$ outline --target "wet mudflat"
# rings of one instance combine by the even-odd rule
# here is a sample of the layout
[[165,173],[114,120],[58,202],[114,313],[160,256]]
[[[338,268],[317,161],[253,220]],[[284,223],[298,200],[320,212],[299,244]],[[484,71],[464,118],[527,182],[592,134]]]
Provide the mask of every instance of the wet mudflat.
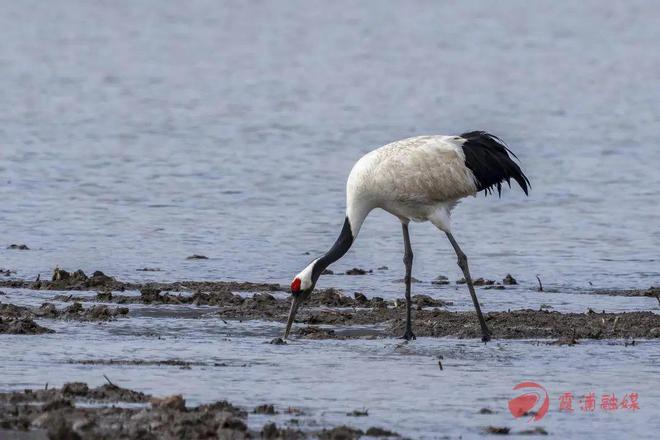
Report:
[[[190,407],[181,395],[157,397],[119,387],[110,383],[91,389],[86,383],[64,383],[61,389],[33,389],[0,394],[0,435],[7,436],[29,432],[33,439],[65,440],[76,439],[111,439],[115,438],[140,440],[153,439],[207,439],[211,438],[234,439],[258,438],[267,439],[304,439],[313,436],[322,439],[347,438],[359,438],[364,432],[358,429],[342,426],[305,433],[295,426],[279,427],[273,422],[266,422],[260,430],[249,429],[247,424],[248,412],[226,401],[221,401]],[[366,434],[373,437],[401,437],[396,433],[377,427],[367,429]],[[275,415],[276,411],[273,405],[265,404],[252,409],[251,413]],[[301,413],[296,408],[286,408],[288,414]]]
[[[187,282],[136,284],[119,281],[98,271],[88,278],[81,270],[71,273],[55,268],[51,281],[5,281],[6,286],[42,290],[93,291],[94,295],[58,294],[52,296],[52,301],[71,304],[58,309],[52,302],[44,302],[38,307],[23,307],[10,304],[0,305],[0,318],[28,320],[38,317],[42,318],[102,321],[128,316],[130,304],[212,306],[217,309],[216,316],[222,320],[265,320],[283,322],[287,317],[290,301],[281,287],[276,284],[244,282]],[[604,309],[598,313],[591,308],[582,313],[562,313],[551,310],[551,306],[541,305],[538,311],[526,309],[487,312],[484,316],[495,338],[584,338],[597,339],[620,338],[660,338],[660,315],[649,311],[606,313]],[[319,325],[349,327],[342,337],[378,336],[391,337],[403,334],[404,323],[403,317],[404,301],[370,297],[357,292],[350,296],[336,289],[330,288],[317,291],[307,302],[296,321],[308,326],[298,330],[298,336],[315,339],[334,338],[342,335],[334,330],[322,330],[312,326]],[[474,312],[450,310],[454,303],[418,293],[412,298],[415,309],[415,331],[418,336],[477,338],[480,332]],[[496,282],[480,279],[474,284],[489,289]],[[652,288],[639,295],[622,295],[629,296],[655,297],[656,289]],[[362,336],[359,331],[351,330],[351,326],[371,326]],[[139,289],[139,293],[125,294],[126,289]],[[8,322],[5,326],[7,332],[11,332],[12,325]],[[111,307],[107,303],[115,303],[123,306]],[[81,303],[94,303],[86,308]],[[35,333],[40,331],[39,326],[35,324]],[[515,281],[509,274],[507,279]]]
[[[581,416],[557,412],[558,398],[564,392],[591,392],[640,393],[640,411],[594,414],[600,424],[615,432],[648,415],[660,395],[648,382],[656,380],[660,349],[660,316],[655,298],[583,293],[533,292],[531,288],[508,285],[503,289],[488,289],[498,283],[481,282],[478,291],[495,339],[486,345],[479,342],[479,328],[462,283],[415,283],[414,306],[416,341],[407,343],[396,338],[403,330],[404,301],[329,288],[318,290],[300,312],[292,338],[284,344],[268,344],[280,335],[289,305],[288,295],[278,284],[241,282],[173,282],[128,283],[106,274],[87,275],[72,270],[64,276],[59,268],[47,281],[4,280],[0,302],[0,324],[31,323],[44,331],[4,331],[2,373],[3,427],[13,434],[29,432],[42,437],[75,434],[85,438],[121,435],[127,438],[196,438],[221,433],[229,438],[353,438],[395,434],[411,438],[466,437],[496,434],[565,435],[588,430],[577,421]],[[555,411],[535,425],[512,417],[506,406],[514,385],[524,380],[536,380],[547,388]],[[125,388],[135,390],[134,400],[102,392]],[[502,309],[514,297],[522,305],[520,309]],[[642,438],[650,425],[637,424],[636,430]]]

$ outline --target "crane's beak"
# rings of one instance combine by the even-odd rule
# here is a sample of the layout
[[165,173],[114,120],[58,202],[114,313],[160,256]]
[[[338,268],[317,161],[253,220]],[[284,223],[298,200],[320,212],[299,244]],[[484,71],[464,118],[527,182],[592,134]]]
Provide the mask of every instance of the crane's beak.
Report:
[[298,311],[298,308],[309,296],[312,293],[310,288],[310,291],[306,292],[300,292],[299,294],[295,294],[291,296],[291,308],[289,311],[289,318],[286,322],[286,330],[284,330],[284,339],[288,338],[291,327]]
[[286,327],[283,339],[287,339],[289,334],[297,312],[300,305],[303,299],[302,295],[292,295],[292,301],[290,310]]

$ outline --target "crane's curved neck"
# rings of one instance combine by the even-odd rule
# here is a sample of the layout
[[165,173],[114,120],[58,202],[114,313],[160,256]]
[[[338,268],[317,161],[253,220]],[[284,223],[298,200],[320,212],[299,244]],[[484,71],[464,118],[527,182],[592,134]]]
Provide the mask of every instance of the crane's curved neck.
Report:
[[350,248],[354,241],[361,226],[369,211],[367,210],[353,211],[349,208],[341,231],[338,238],[328,252],[314,262],[314,266],[312,272],[312,278],[314,285],[322,272],[330,265],[342,257]]

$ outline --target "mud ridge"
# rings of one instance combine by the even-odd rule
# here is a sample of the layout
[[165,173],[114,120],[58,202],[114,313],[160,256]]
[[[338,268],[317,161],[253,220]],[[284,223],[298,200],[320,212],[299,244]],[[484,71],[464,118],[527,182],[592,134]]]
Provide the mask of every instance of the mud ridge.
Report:
[[80,269],[74,272],[69,272],[63,269],[55,268],[51,280],[39,280],[31,281],[18,279],[0,280],[0,287],[21,288],[36,290],[72,290],[82,291],[91,290],[116,291],[150,289],[177,291],[229,292],[236,291],[281,291],[285,290],[278,284],[270,283],[237,282],[233,281],[195,281],[135,283],[119,281],[115,278],[97,270],[89,277]]

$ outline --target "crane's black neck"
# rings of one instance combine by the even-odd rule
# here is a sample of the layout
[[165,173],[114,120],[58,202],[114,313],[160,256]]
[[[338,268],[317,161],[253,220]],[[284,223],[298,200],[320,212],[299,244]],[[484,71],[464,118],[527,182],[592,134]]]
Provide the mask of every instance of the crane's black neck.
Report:
[[339,236],[336,241],[328,252],[315,262],[312,272],[312,278],[314,285],[321,274],[328,266],[342,257],[349,249],[353,243],[354,239],[350,223],[347,216]]

